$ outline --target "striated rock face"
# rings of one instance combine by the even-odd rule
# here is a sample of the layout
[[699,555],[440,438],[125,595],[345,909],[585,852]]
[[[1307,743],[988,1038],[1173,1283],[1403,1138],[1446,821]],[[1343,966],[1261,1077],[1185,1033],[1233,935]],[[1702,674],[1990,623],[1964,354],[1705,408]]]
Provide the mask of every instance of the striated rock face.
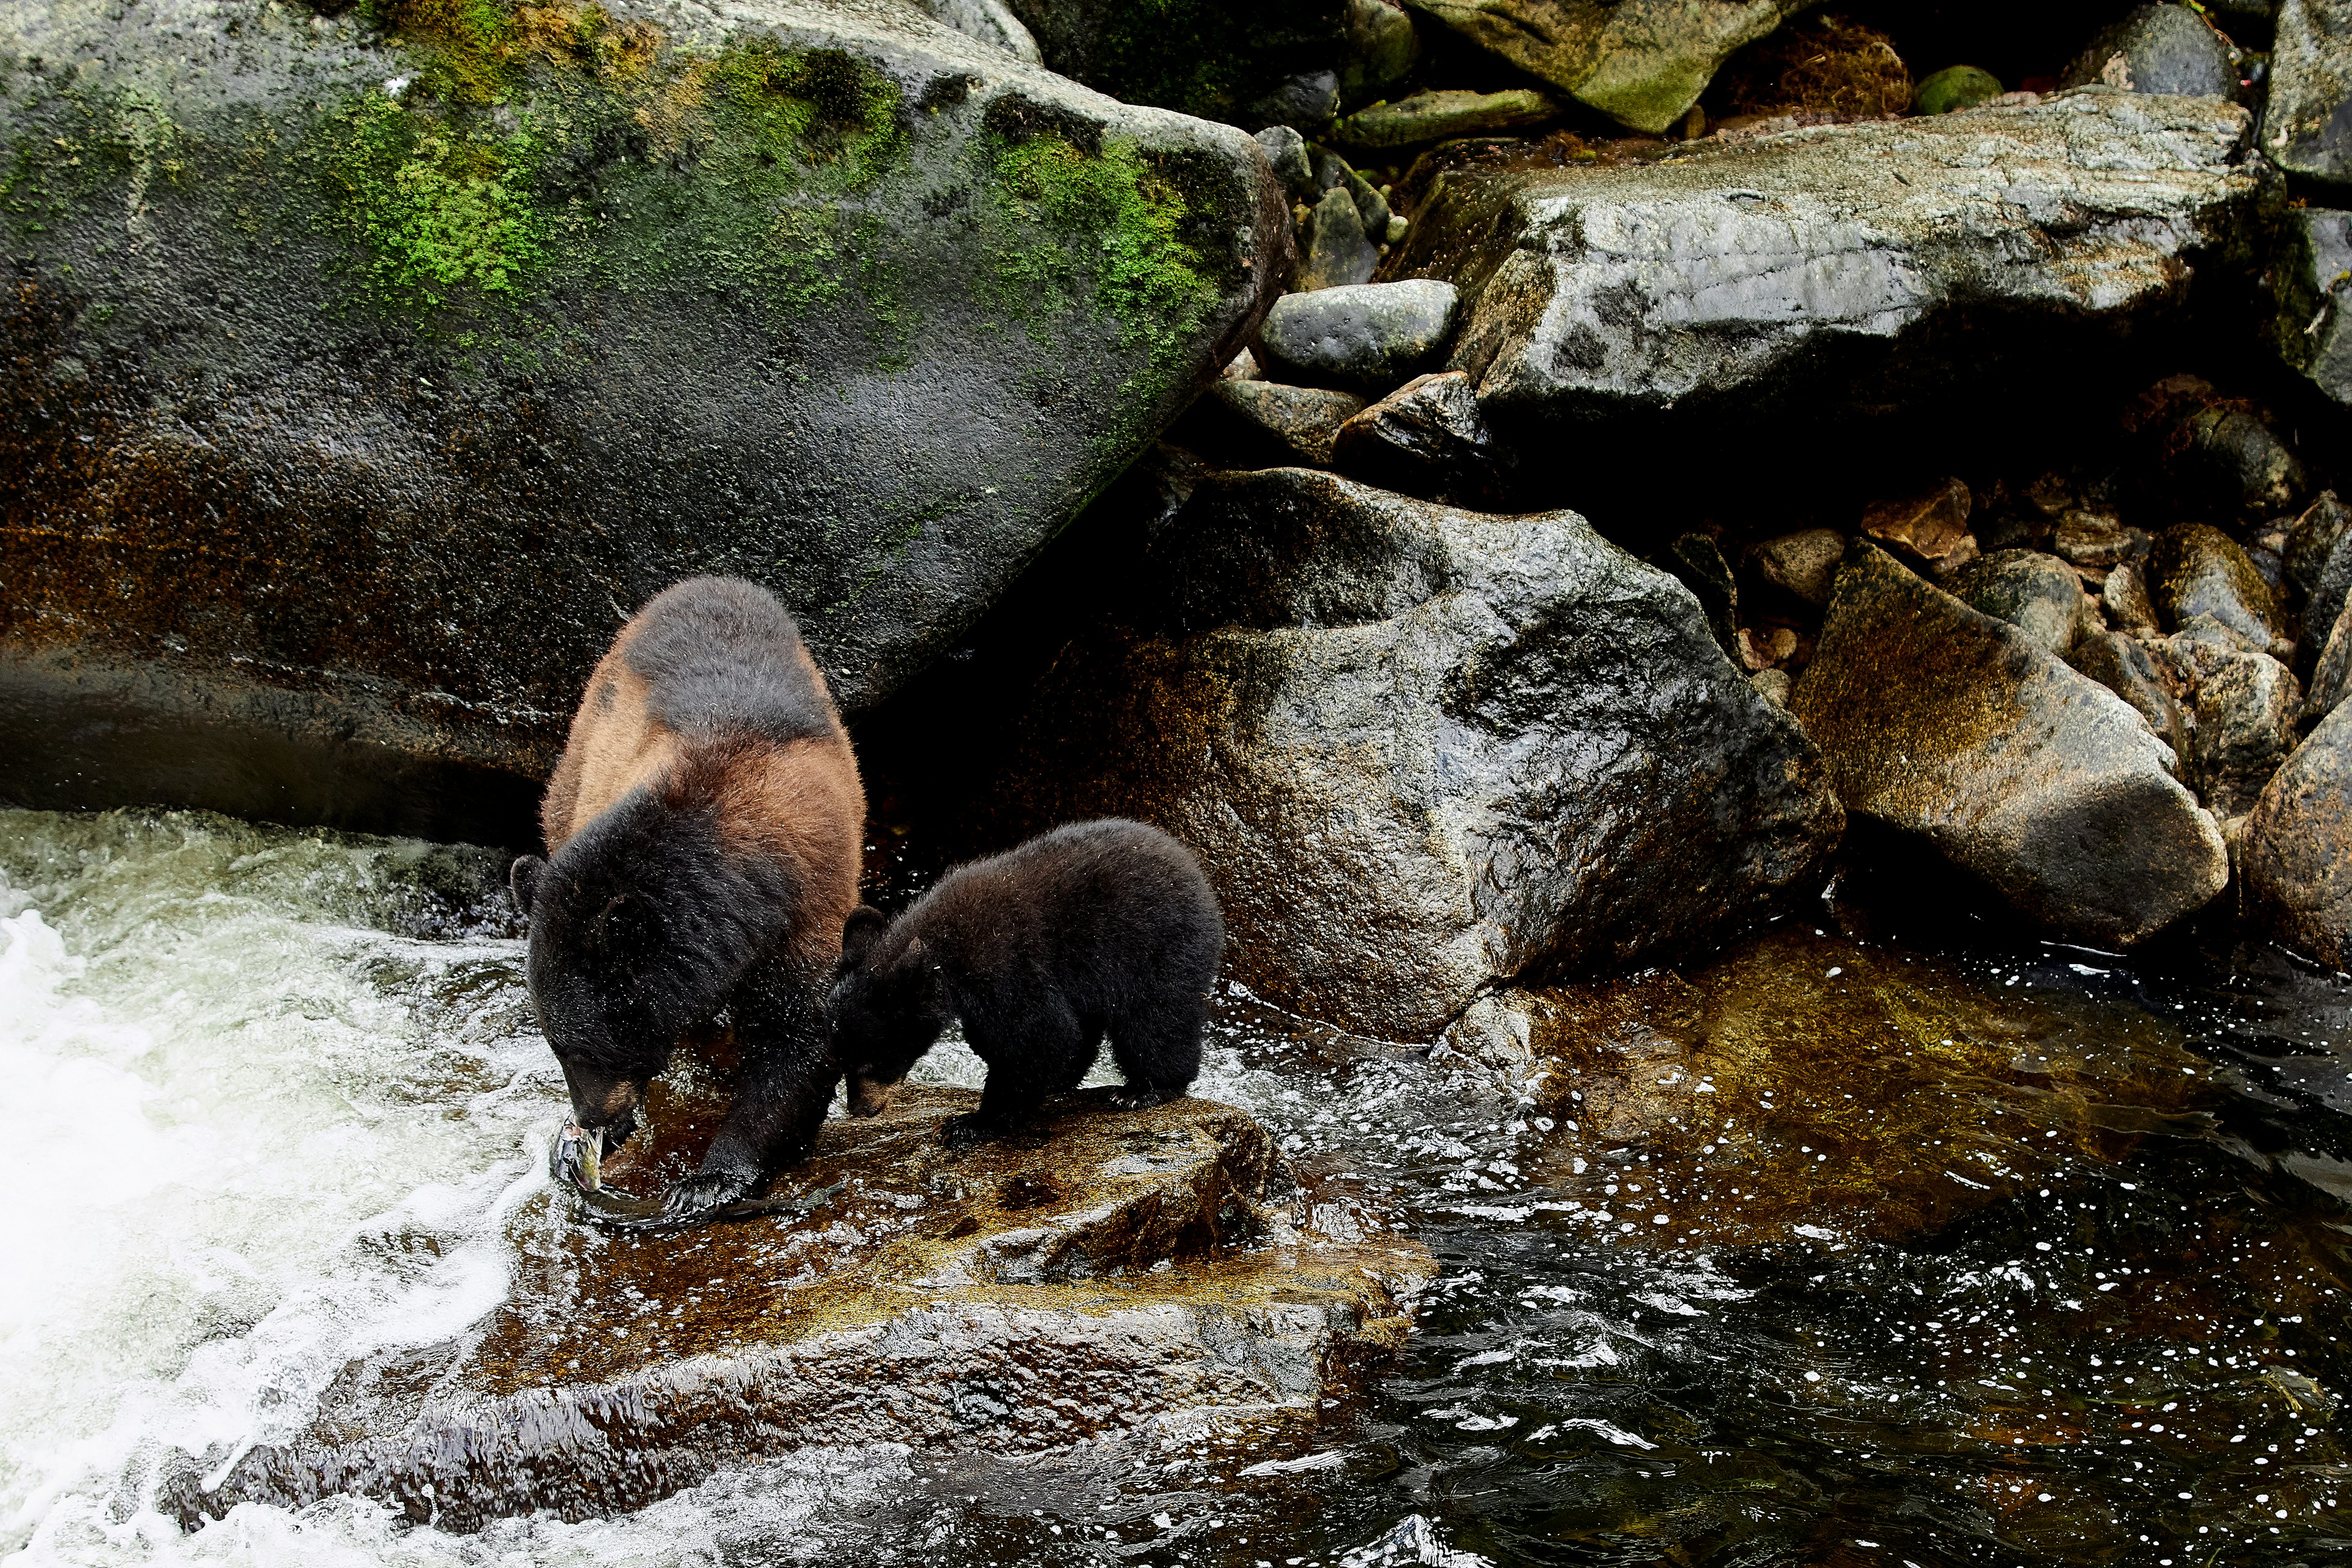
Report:
[[2282,940],[2308,955],[2338,969],[2352,967],[2352,705],[2338,705],[2309,735],[2272,778],[2252,812],[2243,837],[2242,866],[2249,902]]
[[[5,787],[26,804],[168,799],[266,816],[447,832],[484,793],[527,791],[554,758],[586,673],[626,614],[680,575],[719,571],[760,579],[795,610],[847,708],[872,704],[947,645],[1245,340],[1287,260],[1286,205],[1257,146],[1239,131],[1115,103],[904,7],[816,0],[736,0],[678,13],[645,1],[518,9],[489,0],[455,34],[419,5],[389,40],[347,16],[167,0],[128,13],[63,0],[0,17],[0,53],[47,63],[13,71],[0,117],[20,194],[0,215],[16,271],[0,321],[0,747],[16,757]],[[390,815],[439,794],[444,816]]]
[[2263,184],[2245,163],[2246,112],[2217,100],[2152,98],[2097,89],[2039,102],[1906,121],[1806,128],[1641,166],[1455,175],[1422,212],[1386,276],[1449,278],[1463,289],[1465,318],[1450,366],[1474,374],[1490,417],[1540,423],[1672,407],[1706,408],[1829,401],[1876,405],[2030,348],[2039,364],[2069,338],[2097,342],[2179,304],[2197,268],[2236,257],[2233,239]]
[[1770,909],[1839,838],[1843,821],[1811,743],[1722,657],[1699,604],[1669,576],[1615,548],[1570,511],[1498,518],[1414,500],[1320,472],[1283,469],[1211,478],[1154,541],[1137,576],[1152,593],[1130,616],[1082,636],[1064,651],[1024,720],[1024,753],[1003,790],[1045,821],[1115,813],[1161,825],[1198,852],[1223,903],[1235,978],[1284,1006],[1390,1039],[1429,1039],[1496,979],[1564,967],[1620,965],[1727,931]]
[[544,1509],[570,1519],[638,1506],[695,1484],[716,1468],[807,1446],[887,1441],[1029,1452],[1174,1416],[1307,1423],[1355,1361],[1395,1349],[1407,1327],[1405,1297],[1435,1272],[1427,1251],[1355,1215],[1346,1244],[1297,1227],[1268,1134],[1244,1112],[1192,1099],[1141,1113],[1109,1111],[1097,1090],[1072,1097],[1052,1122],[1019,1138],[951,1156],[939,1142],[940,1122],[977,1101],[971,1091],[910,1089],[879,1119],[828,1122],[811,1159],[784,1180],[810,1195],[808,1209],[663,1237],[616,1237],[540,1215],[516,1221],[527,1262],[509,1302],[457,1342],[352,1365],[306,1434],[247,1454],[215,1491],[199,1491],[184,1475],[167,1500],[189,1522],[253,1499],[298,1505],[344,1491],[374,1498],[446,1530]]
[[1821,748],[1846,810],[1927,841],[1949,861],[1977,877],[2043,928],[2102,946],[2129,945],[2210,901],[2228,881],[2229,862],[2215,821],[2171,774],[2178,761],[2124,700],[2060,662],[2029,634],[1978,612],[1918,578],[1874,546],[1857,542],[1840,574],[1813,662],[1793,690],[1790,708]]
[[1658,134],[1681,120],[1727,58],[1739,47],[1767,36],[1788,16],[1806,9],[1814,0],[1407,0],[1484,49],[1633,129]]

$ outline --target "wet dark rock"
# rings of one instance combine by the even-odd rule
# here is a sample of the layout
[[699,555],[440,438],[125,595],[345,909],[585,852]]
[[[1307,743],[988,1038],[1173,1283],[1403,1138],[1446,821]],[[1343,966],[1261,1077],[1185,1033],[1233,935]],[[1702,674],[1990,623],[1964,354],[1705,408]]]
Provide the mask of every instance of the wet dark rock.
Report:
[[1846,810],[1924,841],[2045,929],[2102,946],[2138,942],[2209,901],[2227,883],[2228,859],[2215,822],[2168,772],[2169,752],[2126,701],[2053,658],[2022,632],[1967,607],[1870,544],[1858,542],[1842,570],[1816,652],[1792,696],[1791,709],[1822,749]]
[[2276,309],[2273,337],[2283,360],[2339,405],[2352,405],[2352,212],[2304,207],[2284,214],[2284,243],[2273,256],[2268,277]]
[[2293,509],[2305,493],[2307,479],[2299,458],[2260,415],[2242,402],[2215,398],[2202,403],[2172,426],[2164,441],[2164,468],[2178,500],[2206,508],[2225,518],[2258,519]]
[[1348,0],[1275,0],[1241,6],[1216,0],[1006,0],[1034,35],[1048,68],[1118,100],[1253,127],[1278,119],[1310,132],[1320,125],[1293,121],[1288,116],[1304,107],[1302,87],[1334,70],[1348,44]]
[[1750,547],[1747,563],[1761,580],[1809,605],[1821,607],[1828,603],[1847,543],[1846,537],[1833,529],[1817,528],[1773,538]]
[[2308,724],[2334,712],[2352,689],[2352,605],[2348,605],[2336,619],[2324,641],[2305,694],[2302,719]]
[[1363,398],[1338,390],[1297,387],[1262,381],[1219,380],[1171,432],[1171,439],[1225,466],[1239,468],[1307,465],[1325,468],[1332,462],[1334,438],[1342,425],[1366,406]]
[[1665,550],[1661,563],[1698,599],[1719,646],[1736,663],[1751,671],[1775,661],[1740,658],[1738,585],[1717,541],[1706,532],[1693,531],[1679,535]]
[[1486,425],[1468,378],[1457,372],[1423,375],[1348,418],[1330,447],[1330,465],[1349,477],[1388,489],[1479,510],[1501,510],[1510,495],[1516,458]]
[[1377,104],[1352,114],[1333,128],[1332,138],[1341,145],[1387,153],[1455,138],[1506,132],[1544,124],[1559,116],[1559,107],[1538,91],[1514,88],[1491,94],[1450,89],[1424,91],[1393,102]]
[[2081,638],[2105,631],[2105,622],[2095,602],[2084,592],[2076,571],[2057,557],[2023,549],[1995,552],[1960,568],[1950,578],[1948,590],[1973,609],[2013,626],[2048,651],[2064,659]]
[[1786,16],[1806,8],[1811,0],[1408,0],[1411,4],[1498,58],[1633,129],[1655,134],[1679,123],[1732,52],[1772,32]]
[[1379,249],[1366,233],[1358,203],[1345,187],[1334,187],[1324,194],[1299,229],[1299,257],[1294,285],[1301,293],[1369,282],[1380,265]]
[[2202,802],[2220,816],[2231,819],[2247,812],[2293,746],[2304,694],[2293,673],[2283,664],[2248,643],[2235,630],[2201,616],[2162,645],[2186,679],[2194,714],[2190,778]]
[[1915,564],[1942,575],[1977,558],[1977,545],[1967,527],[1973,505],[1972,492],[1965,482],[1954,477],[1918,493],[1871,504],[1862,521],[1862,532]]
[[2305,630],[2315,633],[2333,626],[2347,602],[2352,602],[2352,510],[2332,491],[2323,492],[2296,521],[2290,532],[2284,562],[2289,580],[2303,597]]
[[1939,115],[1972,109],[2001,97],[2005,89],[2000,81],[1990,74],[1972,66],[1956,65],[1935,71],[1918,84],[1912,108],[1920,115]]
[[2176,777],[2187,776],[2194,760],[2190,716],[2178,702],[2172,686],[2140,640],[2123,632],[2099,630],[2076,641],[2066,658],[2072,667],[2117,695],[2139,713],[2152,732],[2173,752],[2174,761],[2170,770]]
[[1338,154],[1327,152],[1318,154],[1314,161],[1318,184],[1326,190],[1344,187],[1357,206],[1364,233],[1378,245],[1388,230],[1392,215],[1384,196]]
[[2194,12],[2175,4],[2143,5],[2127,17],[2103,30],[2063,76],[2062,86],[2103,85],[2137,93],[2235,98],[2240,78],[2231,46]]
[[2352,705],[2337,707],[2295,750],[2267,785],[2245,828],[2242,859],[2249,903],[2280,939],[2314,959],[2339,969],[2352,968]]
[[2156,542],[2149,559],[2149,593],[2163,623],[2176,629],[2185,628],[2195,617],[2205,616],[2227,627],[2274,658],[2291,658],[2294,647],[2274,595],[2237,542],[2208,524],[2183,524],[2166,531]]
[[1251,122],[1268,121],[1320,133],[1338,112],[1340,99],[1339,76],[1335,70],[1324,69],[1302,73],[1277,83],[1272,91],[1249,104],[1247,117]]
[[1109,1110],[1100,1089],[1069,1097],[1034,1131],[957,1155],[941,1146],[940,1123],[977,1102],[970,1090],[909,1089],[880,1118],[830,1121],[784,1190],[810,1194],[807,1210],[655,1237],[608,1237],[562,1219],[549,1193],[511,1223],[525,1267],[507,1303],[456,1342],[376,1354],[344,1370],[307,1433],[251,1450],[208,1492],[185,1473],[165,1500],[190,1526],[250,1500],[296,1508],[338,1493],[369,1497],[450,1531],[542,1510],[570,1520],[634,1509],[694,1485],[716,1470],[808,1446],[889,1442],[1020,1454],[1211,1411],[1274,1428],[1310,1425],[1353,1361],[1394,1350],[1408,1325],[1402,1299],[1434,1273],[1428,1253],[1367,1214],[1349,1221],[1358,1239],[1336,1241],[1308,1229],[1265,1130],[1241,1110],[1193,1099],[1139,1113]]
[[1419,37],[1408,12],[1393,0],[1348,0],[1347,43],[1339,76],[1342,106],[1351,109],[1383,98],[1410,78],[1421,54]]
[[1198,851],[1224,906],[1235,980],[1284,1006],[1390,1039],[1429,1039],[1496,980],[1559,968],[1622,965],[1737,926],[1774,907],[1838,839],[1843,821],[1809,742],[1722,658],[1696,600],[1670,576],[1619,550],[1569,511],[1502,518],[1443,508],[1305,469],[1213,477],[1152,545],[1138,579],[1154,588],[1150,602],[1082,636],[1057,662],[1022,723],[1024,754],[996,792],[1041,821],[1116,813],[1157,822]]
[[2155,631],[2158,629],[2158,615],[2144,575],[2137,564],[2126,563],[2112,568],[2101,593],[2101,605],[2114,626],[2127,631]]
[[2078,567],[2106,568],[2143,556],[2151,542],[2148,534],[2127,527],[2112,512],[2069,508],[2059,519],[2053,533],[2052,549],[2056,555]]
[[1298,131],[1287,125],[1274,125],[1259,132],[1255,138],[1265,153],[1270,167],[1292,201],[1302,201],[1316,197],[1318,192],[1307,143]]
[[2263,153],[2284,172],[2342,187],[2352,186],[2352,0],[2280,0],[2270,62],[2267,103],[2257,140]]
[[1284,297],[1268,311],[1260,338],[1271,362],[1305,378],[1382,394],[1417,374],[1441,352],[1454,327],[1459,299],[1452,284],[1424,279],[1335,288]]
[[2088,353],[2178,310],[2184,277],[2245,265],[2242,245],[2265,183],[2240,162],[2246,112],[2221,101],[2094,92],[1946,117],[1810,128],[1652,163],[1454,174],[1418,212],[1390,275],[1444,277],[1461,283],[1467,310],[1451,367],[1470,372],[1497,427],[1546,423],[1573,427],[1614,413],[1880,406],[1922,390],[1941,392],[2008,355],[2044,367],[2074,347]]
[[[521,829],[586,679],[622,619],[663,585],[699,571],[759,578],[793,608],[846,708],[868,708],[946,649],[1244,342],[1287,262],[1287,224],[1259,150],[1239,131],[1110,103],[905,7],[843,11],[816,0],[677,11],[635,0],[580,13],[603,43],[516,50],[470,86],[425,18],[396,46],[357,28],[316,34],[301,7],[251,13],[166,0],[118,19],[60,10],[43,26],[74,81],[19,71],[0,107],[0,141],[61,182],[37,217],[0,210],[16,268],[0,335],[0,491],[15,498],[0,556],[0,739],[16,801],[79,807],[155,801],[498,842]],[[113,143],[126,115],[173,137],[171,153],[93,157],[68,171],[61,147]]]

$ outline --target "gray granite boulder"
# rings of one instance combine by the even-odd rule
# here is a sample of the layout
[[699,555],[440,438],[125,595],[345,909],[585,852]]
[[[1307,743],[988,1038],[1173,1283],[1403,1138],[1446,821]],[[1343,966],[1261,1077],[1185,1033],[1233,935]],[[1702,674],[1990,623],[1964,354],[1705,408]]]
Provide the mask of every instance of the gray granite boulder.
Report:
[[2137,93],[2234,98],[2240,81],[2231,47],[2207,22],[2184,6],[2168,4],[2145,5],[2101,32],[2062,78],[2063,87],[2102,85]]
[[1847,543],[1845,536],[1829,528],[1815,528],[1773,538],[1753,546],[1748,553],[1748,563],[1762,581],[1817,608],[1828,603]]
[[1822,749],[1840,799],[1851,813],[1925,842],[2045,930],[2103,947],[2139,942],[2210,900],[2227,883],[2230,864],[2216,822],[2171,774],[2176,758],[2123,699],[2060,662],[2023,632],[1976,611],[1919,578],[1876,547],[1857,542],[1840,574],[1813,660],[1793,690],[1790,709]]
[[1298,228],[1298,258],[1292,287],[1301,292],[1368,283],[1379,267],[1379,249],[1367,233],[1359,205],[1346,187],[1335,187],[1325,193]]
[[1453,286],[1439,280],[1417,279],[1404,282],[1334,287],[1282,298],[1267,312],[1261,339],[1269,363],[1309,379],[1382,394],[1412,377],[1442,350],[1455,323],[1459,299]]
[[2285,172],[2343,187],[2352,187],[2352,0],[2279,0],[2266,105],[2258,139],[2263,153]]
[[2071,343],[2095,348],[2177,310],[2185,280],[2210,266],[2246,266],[2243,242],[2266,184],[2245,162],[2246,111],[2222,101],[2087,91],[1959,115],[1799,129],[1651,163],[1453,175],[1417,215],[1389,276],[1446,278],[1462,288],[1466,315],[1449,366],[1476,377],[1483,405],[1498,425],[1565,422],[1664,409],[1875,406],[1976,374],[2008,352],[2042,367]]
[[2201,616],[2158,646],[2175,667],[2177,687],[2186,692],[2193,710],[2191,782],[2202,803],[2225,820],[2246,813],[2294,745],[2304,694],[2292,671],[2228,626]]
[[2182,630],[2200,616],[2230,629],[2250,646],[2280,659],[2292,657],[2294,646],[2273,591],[2239,544],[2219,530],[2205,524],[2183,524],[2168,530],[2158,539],[2149,562],[2149,592],[2166,625]]
[[2273,257],[2268,280],[2276,309],[2272,332],[2281,358],[2337,404],[2352,407],[2352,212],[2306,207],[2291,210],[2284,217],[2285,242]]
[[2324,637],[2352,598],[2352,510],[2333,491],[2323,492],[2295,521],[2290,531],[2285,559],[2286,575],[2294,591],[2303,596],[2305,631],[2314,637]]
[[530,795],[559,751],[587,673],[627,614],[680,576],[715,571],[759,579],[795,611],[845,707],[870,706],[941,651],[1245,342],[1287,264],[1287,218],[1260,149],[1241,131],[1114,102],[905,7],[808,0],[727,0],[678,12],[646,0],[612,0],[560,37],[515,24],[491,40],[439,31],[430,6],[390,39],[354,15],[163,0],[129,13],[68,0],[0,12],[0,53],[12,60],[0,142],[44,198],[0,205],[14,273],[0,331],[0,489],[16,498],[0,554],[0,790],[22,803],[86,806],[144,800],[430,833],[504,833],[482,803]]
[[1211,478],[1146,552],[1147,601],[1066,648],[1022,722],[1024,756],[997,791],[1043,822],[1111,813],[1153,820],[1197,850],[1223,904],[1234,978],[1285,1006],[1380,1037],[1427,1040],[1496,981],[1565,969],[1624,966],[1718,934],[1774,909],[1837,841],[1843,821],[1811,742],[1726,661],[1691,594],[1564,511],[1505,518],[1462,511],[1367,488],[1334,475],[1295,469]]
[[1581,103],[1633,129],[1655,134],[1679,122],[1733,51],[1770,33],[1788,16],[1808,8],[1815,0],[1407,0],[1412,5],[1509,64],[1559,89]]
[[2194,756],[2192,749],[2194,735],[2191,711],[2181,708],[2174,689],[2179,679],[2169,664],[2161,670],[2144,642],[2124,632],[2100,630],[2079,639],[2066,656],[2066,663],[2117,695],[2137,710],[2151,731],[2173,752],[2172,773],[2181,778]]
[[2274,775],[2252,813],[2243,837],[2242,862],[2249,902],[2280,938],[2304,953],[2338,969],[2352,968],[2352,706],[2340,706],[2314,730]]
[[2302,717],[2307,723],[2324,718],[2342,705],[2346,695],[2352,695],[2352,605],[2347,605],[2336,619],[2323,643],[2305,693]]

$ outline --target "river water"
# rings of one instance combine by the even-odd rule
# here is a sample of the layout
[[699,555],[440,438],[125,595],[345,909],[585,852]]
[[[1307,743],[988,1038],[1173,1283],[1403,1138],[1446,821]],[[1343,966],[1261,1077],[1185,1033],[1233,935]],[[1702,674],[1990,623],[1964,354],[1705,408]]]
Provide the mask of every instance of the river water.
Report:
[[[300,1428],[340,1369],[371,1351],[445,1342],[506,1297],[517,1234],[560,1223],[541,1168],[562,1112],[560,1078],[529,1019],[520,945],[485,851],[252,826],[195,815],[0,813],[0,1552],[28,1563],[803,1563],[1307,1564],[2321,1563],[2352,1552],[2352,1461],[2341,1440],[2352,1215],[2352,991],[2264,949],[2174,952],[2158,970],[1966,928],[1924,953],[1859,940],[1825,913],[1681,977],[1654,976],[1713,1031],[1703,1058],[1641,1042],[1599,1081],[1362,1041],[1229,994],[1200,1092],[1257,1113],[1302,1171],[1391,1210],[1444,1263],[1403,1359],[1279,1454],[1132,1442],[1021,1462],[877,1448],[816,1450],[734,1471],[631,1516],[577,1523],[534,1518],[454,1536],[345,1499],[295,1512],[249,1505],[188,1534],[152,1505],[175,1452],[214,1469]],[[924,1076],[976,1083],[978,1063],[949,1047]]]

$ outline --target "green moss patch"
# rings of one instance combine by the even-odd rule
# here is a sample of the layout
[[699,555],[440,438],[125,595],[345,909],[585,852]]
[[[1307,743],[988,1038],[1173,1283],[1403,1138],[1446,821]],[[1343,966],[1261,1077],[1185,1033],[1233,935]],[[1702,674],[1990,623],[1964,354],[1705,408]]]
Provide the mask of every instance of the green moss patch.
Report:
[[470,289],[490,295],[511,294],[543,258],[543,220],[530,196],[531,174],[540,152],[528,125],[511,136],[487,135],[407,110],[388,98],[371,97],[338,119],[331,140],[342,149],[326,169],[341,220],[367,258],[362,265],[374,293],[387,303],[439,306],[457,291]]

